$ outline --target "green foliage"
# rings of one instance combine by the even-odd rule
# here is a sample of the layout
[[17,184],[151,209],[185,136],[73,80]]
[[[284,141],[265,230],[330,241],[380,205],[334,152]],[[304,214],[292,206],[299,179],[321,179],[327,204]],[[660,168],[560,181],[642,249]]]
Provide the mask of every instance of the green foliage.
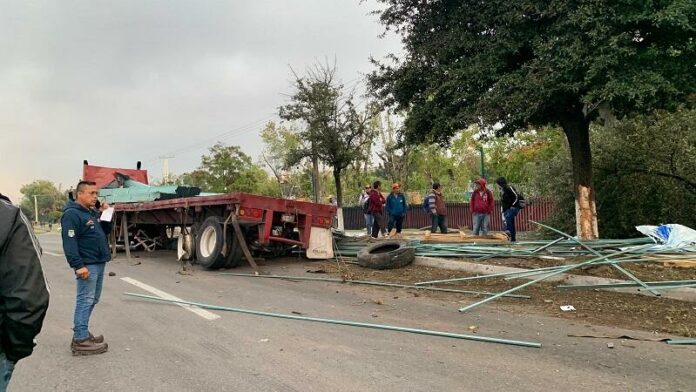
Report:
[[623,1],[601,0],[592,2],[524,0],[518,1],[442,1],[379,0],[387,6],[380,14],[381,22],[402,35],[406,53],[403,58],[391,57],[392,63],[376,63],[379,68],[370,77],[372,88],[387,102],[408,113],[405,126],[407,140],[447,143],[457,131],[481,123],[488,127],[502,121],[501,133],[527,128],[527,124],[559,124],[570,114],[592,119],[603,109],[618,115],[656,108],[674,109],[696,90],[696,80],[693,76],[696,59],[696,2],[685,0],[648,1],[630,0]]
[[66,195],[57,188],[53,182],[46,180],[36,180],[31,183],[22,186],[20,190],[23,196],[19,206],[28,218],[33,221],[35,220],[35,214],[34,195],[37,195],[36,200],[38,205],[39,221],[54,221],[60,218],[62,210],[67,200]]
[[[696,110],[680,110],[674,113],[659,112],[621,121],[610,126],[596,127],[592,129],[597,200],[599,232],[605,237],[616,238],[639,236],[633,227],[644,224],[677,223],[696,228]],[[547,165],[538,166],[535,172],[536,185],[554,200],[556,208],[550,223],[571,233],[575,231],[573,195],[569,187],[572,182],[570,161],[566,154],[558,154],[549,160]]]
[[317,65],[307,71],[305,76],[294,75],[294,91],[290,103],[281,107],[279,111],[280,117],[286,120],[302,122],[305,128],[298,133],[301,144],[291,151],[289,162],[293,166],[306,158],[321,161],[332,168],[338,202],[342,206],[342,196],[341,175],[344,170],[357,160],[366,158],[367,144],[372,142],[373,134],[369,125],[373,110],[359,111],[355,104],[352,91],[346,91],[344,87],[336,78],[336,68],[328,65]]
[[201,167],[191,172],[183,174],[177,181],[178,183],[200,187],[203,191],[224,193],[233,192],[246,192],[258,194],[275,195],[279,194],[278,188],[263,169],[254,164],[249,156],[243,153],[239,146],[228,146],[221,143],[217,143],[209,149],[209,154],[201,157]]

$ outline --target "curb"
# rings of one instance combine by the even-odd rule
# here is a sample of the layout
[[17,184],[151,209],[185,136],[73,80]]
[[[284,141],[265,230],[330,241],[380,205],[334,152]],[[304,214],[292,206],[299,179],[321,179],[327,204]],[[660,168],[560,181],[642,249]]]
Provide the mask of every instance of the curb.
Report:
[[[481,264],[463,261],[457,261],[439,258],[416,256],[413,265],[450,270],[462,271],[473,274],[486,275],[498,273],[519,272],[530,271],[526,269],[486,264]],[[629,281],[615,279],[568,274],[562,273],[545,279],[545,281],[552,282],[560,282],[566,284],[584,285],[622,283],[632,283]],[[696,289],[692,288],[683,288],[666,290],[661,292],[661,298],[666,298],[691,302],[696,302]],[[609,288],[600,290],[656,297],[652,294],[645,291],[640,291],[636,288]],[[532,280],[536,278],[536,277],[522,277],[518,279]]]

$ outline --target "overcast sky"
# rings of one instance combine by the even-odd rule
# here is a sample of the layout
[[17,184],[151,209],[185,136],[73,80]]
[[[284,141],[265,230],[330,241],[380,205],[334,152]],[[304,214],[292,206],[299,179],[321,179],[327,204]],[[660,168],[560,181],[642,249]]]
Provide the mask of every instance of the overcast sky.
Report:
[[169,164],[173,174],[195,169],[206,149],[217,141],[239,145],[246,153],[256,158],[262,147],[258,134],[264,123],[277,117],[277,110],[291,90],[290,66],[300,71],[317,60],[336,58],[341,79],[351,85],[372,69],[368,58],[400,50],[397,37],[378,38],[384,29],[370,12],[378,6],[373,1],[345,0],[154,1],[134,0],[104,1],[0,1],[0,191],[19,201],[19,187],[36,179],[47,179],[68,187],[80,178],[83,158],[96,165],[133,167],[139,159],[155,178],[161,176],[160,156],[174,155]]

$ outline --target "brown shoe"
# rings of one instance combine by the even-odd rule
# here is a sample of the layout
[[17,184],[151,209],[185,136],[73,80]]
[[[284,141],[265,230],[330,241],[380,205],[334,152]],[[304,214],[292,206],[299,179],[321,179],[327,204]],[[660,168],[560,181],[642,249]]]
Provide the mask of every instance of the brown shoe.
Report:
[[95,336],[90,332],[89,333],[90,337],[89,338],[92,342],[97,343],[104,343],[104,337],[103,335],[99,335]]
[[77,341],[73,340],[71,344],[71,348],[73,356],[84,355],[92,355],[104,353],[108,350],[108,345],[105,343],[96,343],[89,338],[81,341]]

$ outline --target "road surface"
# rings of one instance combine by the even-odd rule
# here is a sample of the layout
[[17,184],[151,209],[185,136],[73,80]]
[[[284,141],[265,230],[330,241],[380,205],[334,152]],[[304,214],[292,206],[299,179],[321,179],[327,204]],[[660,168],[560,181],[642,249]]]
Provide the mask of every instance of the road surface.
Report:
[[[51,233],[39,236],[44,250],[43,266],[52,290],[50,308],[34,354],[18,364],[9,392],[62,391],[488,391],[499,390],[522,391],[558,390],[575,391],[695,391],[696,346],[670,346],[663,343],[575,338],[566,335],[592,332],[589,326],[574,325],[564,320],[499,310],[492,303],[467,314],[456,312],[464,296],[453,296],[450,301],[417,296],[407,290],[349,286],[335,283],[297,282],[224,276],[215,272],[196,270],[192,276],[177,275],[179,265],[170,252],[138,253],[140,265],[130,265],[122,255],[108,264],[107,271],[117,275],[105,278],[104,293],[91,322],[92,332],[104,334],[109,344],[109,353],[88,357],[72,357],[69,349],[74,301],[74,278],[62,254],[59,236]],[[272,318],[217,311],[196,313],[176,305],[149,302],[124,296],[124,292],[148,293],[142,286],[190,301],[282,313],[298,312],[304,315],[466,333],[473,324],[480,335],[541,342],[544,346],[539,349]],[[265,262],[264,269],[275,274],[300,275],[313,266],[309,261],[291,258]],[[594,333],[619,334],[636,332],[596,327]],[[244,266],[235,272],[251,272]]]

